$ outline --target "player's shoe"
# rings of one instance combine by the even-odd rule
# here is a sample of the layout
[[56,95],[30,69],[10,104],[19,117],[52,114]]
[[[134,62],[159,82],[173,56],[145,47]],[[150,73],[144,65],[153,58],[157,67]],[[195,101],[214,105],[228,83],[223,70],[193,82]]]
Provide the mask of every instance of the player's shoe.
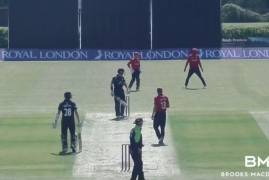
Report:
[[123,116],[116,116],[116,120],[122,120],[123,118]]
[[128,118],[128,116],[124,116],[126,115],[122,116],[121,120],[122,119],[123,120],[127,120]]
[[130,89],[133,87],[128,86],[128,92],[129,92],[133,91]]
[[66,155],[67,154],[67,150],[62,150],[64,151],[59,152],[59,155]]
[[72,151],[72,153],[76,153],[77,152],[75,147],[71,147]]
[[159,143],[157,143],[161,146],[165,145],[163,141],[164,138],[162,136],[159,140]]
[[204,85],[203,89],[206,89],[207,87],[208,86]]

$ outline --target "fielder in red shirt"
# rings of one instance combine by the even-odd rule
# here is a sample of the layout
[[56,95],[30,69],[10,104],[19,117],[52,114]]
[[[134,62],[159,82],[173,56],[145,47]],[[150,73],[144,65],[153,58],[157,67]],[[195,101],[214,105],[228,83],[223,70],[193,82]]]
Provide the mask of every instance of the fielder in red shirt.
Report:
[[[152,115],[153,125],[155,132],[159,141],[159,145],[164,145],[163,141],[164,139],[165,134],[166,116],[166,109],[169,108],[169,100],[167,96],[163,95],[163,89],[161,88],[157,88],[157,93],[159,95],[154,98],[154,106]],[[160,126],[160,131],[159,129]]]
[[200,59],[199,54],[199,50],[195,48],[193,48],[190,53],[190,55],[189,55],[185,66],[184,71],[185,72],[188,65],[189,65],[190,68],[189,69],[188,75],[185,82],[185,88],[187,88],[189,81],[190,78],[193,74],[194,73],[199,77],[202,82],[204,86],[205,89],[206,87],[207,86],[205,81],[201,74],[200,69],[200,67],[203,73],[203,69]]
[[140,72],[141,74],[140,67],[140,55],[137,51],[136,53],[135,51],[134,56],[128,63],[127,66],[131,69],[132,73],[132,78],[130,82],[128,87],[130,88],[128,89],[131,89],[134,82],[135,80],[136,82],[136,91],[139,91],[140,85]]

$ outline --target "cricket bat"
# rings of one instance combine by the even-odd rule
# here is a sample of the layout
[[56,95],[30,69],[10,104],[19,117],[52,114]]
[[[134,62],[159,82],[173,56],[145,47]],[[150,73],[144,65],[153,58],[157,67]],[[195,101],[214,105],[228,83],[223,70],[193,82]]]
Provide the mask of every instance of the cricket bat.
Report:
[[78,142],[79,148],[79,152],[82,152],[82,143],[81,132],[79,132],[78,135]]
[[127,107],[129,105],[119,97],[115,96],[117,97],[115,97],[117,101],[125,107]]
[[79,152],[82,152],[82,135],[81,137],[82,128],[83,120],[80,125],[79,123],[78,125],[77,128],[78,126],[77,137],[77,143],[79,150]]

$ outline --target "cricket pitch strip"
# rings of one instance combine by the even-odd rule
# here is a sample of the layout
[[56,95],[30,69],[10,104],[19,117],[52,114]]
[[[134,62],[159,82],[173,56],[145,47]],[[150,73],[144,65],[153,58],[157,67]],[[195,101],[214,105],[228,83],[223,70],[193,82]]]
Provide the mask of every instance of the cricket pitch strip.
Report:
[[83,152],[77,155],[73,169],[73,177],[81,178],[84,177],[91,177],[91,179],[105,180],[116,179],[121,180],[130,178],[132,170],[133,164],[131,159],[131,170],[128,172],[121,172],[121,144],[129,144],[129,134],[132,127],[134,127],[133,121],[137,117],[142,117],[144,120],[144,124],[142,130],[144,148],[143,149],[143,157],[145,178],[155,179],[174,179],[180,175],[180,171],[176,161],[176,155],[173,146],[169,129],[169,125],[166,126],[166,135],[164,141],[167,146],[156,147],[153,145],[158,143],[153,127],[150,113],[134,113],[126,120],[122,120],[118,121],[112,120],[114,118],[114,114],[104,113],[87,113],[82,132],[83,148]]
[[263,132],[267,138],[268,140],[269,138],[269,112],[267,111],[258,111],[256,112],[251,112],[249,113],[253,116],[260,128]]

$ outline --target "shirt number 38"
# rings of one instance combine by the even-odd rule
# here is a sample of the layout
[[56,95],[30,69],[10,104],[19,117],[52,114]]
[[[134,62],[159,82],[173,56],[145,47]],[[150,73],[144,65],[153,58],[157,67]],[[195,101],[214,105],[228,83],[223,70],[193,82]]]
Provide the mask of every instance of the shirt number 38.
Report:
[[72,112],[71,108],[64,108],[64,117],[71,117],[72,113]]

